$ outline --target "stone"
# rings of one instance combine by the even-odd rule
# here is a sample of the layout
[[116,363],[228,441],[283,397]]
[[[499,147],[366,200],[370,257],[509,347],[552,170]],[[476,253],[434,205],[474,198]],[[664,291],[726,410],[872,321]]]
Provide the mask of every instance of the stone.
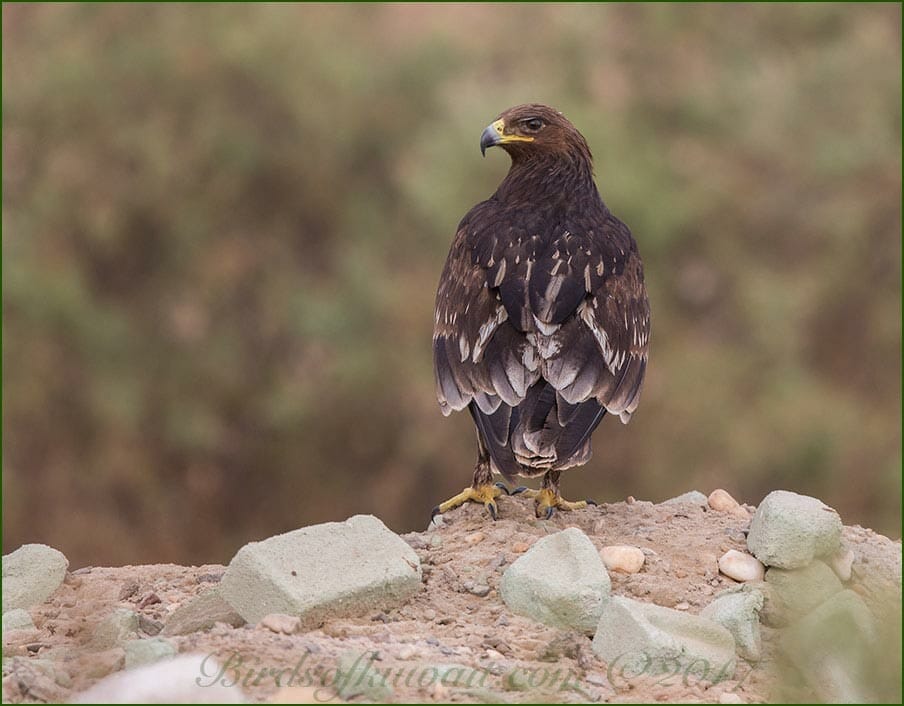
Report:
[[642,550],[636,547],[627,545],[609,545],[600,550],[600,555],[608,571],[616,571],[631,574],[639,572],[643,565],[645,560],[645,556]]
[[719,570],[728,577],[740,582],[757,581],[764,580],[765,567],[758,559],[748,554],[732,549],[726,552],[718,561]]
[[592,644],[593,652],[608,663],[610,669],[636,673],[641,669],[655,669],[651,662],[661,666],[664,660],[678,664],[682,670],[700,669],[700,674],[704,668],[707,680],[714,682],[731,678],[736,667],[735,644],[734,639],[728,630],[712,620],[648,603],[613,595],[605,604]]
[[734,637],[737,654],[748,661],[760,661],[762,654],[759,621],[759,614],[764,605],[764,597],[761,592],[746,585],[721,593],[700,612],[700,617],[709,619],[726,628]]
[[708,497],[700,491],[694,490],[666,500],[660,504],[690,504],[702,507],[708,505]]
[[210,629],[217,623],[225,623],[234,627],[238,627],[244,624],[245,620],[238,614],[234,608],[221,597],[218,589],[210,589],[196,596],[177,608],[166,620],[161,634],[168,636],[185,635]]
[[516,559],[502,576],[499,590],[504,602],[511,611],[554,627],[579,630],[591,635],[599,620],[603,605],[609,596],[611,588],[609,576],[597,551],[590,539],[579,528],[569,528],[540,539],[525,553]]
[[842,522],[837,512],[815,498],[781,490],[770,492],[763,500],[753,515],[747,540],[748,550],[767,566],[791,569],[803,567],[815,558],[822,557],[833,553],[839,548],[842,529]]
[[850,548],[842,547],[828,559],[828,564],[832,569],[841,582],[847,582],[851,580],[852,574],[852,569],[855,558],[853,551]]
[[805,567],[791,570],[771,568],[766,572],[765,581],[772,589],[771,596],[778,602],[777,608],[786,620],[794,620],[806,614],[837,593],[843,590],[843,586],[833,571],[824,562],[814,561]]
[[11,630],[32,630],[36,629],[33,621],[29,613],[25,609],[17,608],[3,613],[2,618],[2,632],[5,633]]
[[62,666],[57,667],[51,660],[19,656],[3,659],[3,703],[62,703],[67,695],[59,688],[71,686],[71,678]]
[[123,645],[125,656],[124,669],[132,669],[150,664],[174,657],[177,653],[176,649],[167,639],[154,637],[156,638],[127,640]]
[[409,545],[373,515],[357,515],[343,522],[332,522],[303,528],[243,546],[229,564],[219,586],[220,595],[248,622],[257,622],[271,612],[298,616],[305,627],[317,627],[327,618],[350,617],[400,606],[422,589],[422,574],[418,555]]
[[298,617],[282,614],[275,613],[266,615],[259,623],[260,626],[278,634],[293,634],[299,631],[301,627],[301,621]]
[[739,503],[724,489],[715,489],[709,496],[707,500],[709,507],[720,512],[730,512],[738,510],[740,507]]
[[780,645],[784,654],[799,671],[821,701],[832,703],[879,703],[873,684],[874,669],[881,659],[877,652],[877,633],[871,613],[861,598],[852,590],[841,590],[794,624],[784,630],[780,638]]
[[719,704],[744,704],[747,702],[737,694],[733,692],[724,692],[719,695]]
[[188,654],[109,676],[75,697],[70,703],[92,704],[97,703],[225,703],[230,704],[245,702],[241,687],[235,683],[235,670],[230,671],[220,666],[211,655]]
[[139,625],[138,615],[133,611],[123,608],[116,608],[100,622],[95,629],[89,644],[93,650],[106,650],[120,646],[128,639],[137,637]]
[[28,544],[2,557],[2,613],[18,608],[25,609],[42,603],[54,593],[63,582],[69,564],[67,559],[61,552],[42,544]]

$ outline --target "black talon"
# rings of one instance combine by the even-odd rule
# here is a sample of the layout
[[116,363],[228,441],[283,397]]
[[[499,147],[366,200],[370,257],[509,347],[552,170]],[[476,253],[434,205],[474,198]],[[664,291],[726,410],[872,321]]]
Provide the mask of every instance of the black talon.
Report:
[[506,495],[510,495],[512,494],[508,488],[504,483],[500,482],[496,482],[494,487],[500,488]]
[[587,497],[586,502],[588,506],[598,506],[597,502]]
[[436,516],[436,515],[440,514],[440,511],[439,504],[432,509],[431,514],[431,522]]
[[529,489],[525,486],[518,486],[517,488],[513,489],[510,493],[510,495],[517,495]]
[[487,503],[486,506],[493,520],[496,521],[497,519],[497,511],[495,503]]
[[551,519],[555,512],[555,506],[551,506],[547,508],[546,514],[546,518],[547,520]]

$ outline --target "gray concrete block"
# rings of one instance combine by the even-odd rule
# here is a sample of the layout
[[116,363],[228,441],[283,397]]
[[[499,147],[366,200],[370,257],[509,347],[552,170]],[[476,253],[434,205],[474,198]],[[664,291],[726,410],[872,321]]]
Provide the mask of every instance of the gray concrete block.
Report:
[[787,569],[771,568],[766,572],[765,581],[772,589],[770,597],[776,600],[776,607],[784,621],[793,621],[809,612],[843,589],[843,585],[831,568],[821,561],[814,561],[806,566],[798,569]]
[[374,516],[359,515],[340,523],[327,523],[299,529],[242,547],[232,560],[219,585],[219,593],[248,622],[256,623],[271,612],[300,616],[305,627],[316,627],[327,618],[359,615],[368,611],[395,607],[403,603],[422,588],[419,557],[410,546]]
[[598,624],[604,602],[608,599],[611,588],[610,579],[598,552],[592,542],[579,528],[569,528],[539,540],[506,570],[500,583],[500,593],[509,610],[555,627],[579,630],[591,635]]
[[735,670],[736,662],[734,638],[726,628],[708,619],[679,611],[633,600],[619,596],[612,596],[605,604],[592,644],[593,652],[608,663],[610,669],[623,670],[627,673],[656,675],[664,670],[673,671],[677,665],[678,672],[692,674],[696,680],[716,682],[731,678]]
[[2,612],[6,612],[17,608],[27,608],[42,603],[59,588],[63,581],[68,567],[68,561],[62,553],[48,546],[41,544],[28,544],[2,557]]
[[728,630],[734,637],[737,653],[742,657],[750,661],[759,661],[761,657],[761,638],[759,624],[759,614],[764,604],[764,596],[760,591],[745,585],[720,594],[700,612],[700,617],[714,621]]
[[840,546],[842,523],[838,513],[817,499],[788,491],[778,490],[770,493],[763,499],[752,518],[747,541],[749,551],[767,566],[791,569],[803,567],[815,558],[833,554]]
[[844,590],[837,593],[794,624],[783,631],[780,640],[781,651],[797,668],[821,701],[832,703],[879,703],[878,694],[874,692],[876,671],[874,665],[881,663],[877,648],[879,643],[876,628],[871,613],[861,598],[851,590]]

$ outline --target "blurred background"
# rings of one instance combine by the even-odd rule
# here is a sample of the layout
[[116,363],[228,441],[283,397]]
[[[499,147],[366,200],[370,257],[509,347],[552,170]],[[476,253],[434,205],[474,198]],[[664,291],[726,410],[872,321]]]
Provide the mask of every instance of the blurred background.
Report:
[[818,496],[854,523],[901,536],[901,9],[898,4],[712,5],[478,5],[8,4],[3,4],[3,552],[36,540],[62,549],[74,565],[227,562],[242,543],[313,523],[373,512],[398,532],[425,528],[432,506],[470,483],[476,443],[468,414],[442,418],[433,391],[431,341],[434,291],[456,224],[470,206],[491,194],[509,166],[503,151],[479,155],[480,131],[509,105],[539,100],[560,108],[589,139],[603,198],[635,233],[645,264],[653,315],[652,355],[641,406],[628,427],[607,418],[596,433],[592,463],[564,478],[564,495],[616,502],[629,494],[656,502],[691,489],[723,488],[753,504],[780,487]]

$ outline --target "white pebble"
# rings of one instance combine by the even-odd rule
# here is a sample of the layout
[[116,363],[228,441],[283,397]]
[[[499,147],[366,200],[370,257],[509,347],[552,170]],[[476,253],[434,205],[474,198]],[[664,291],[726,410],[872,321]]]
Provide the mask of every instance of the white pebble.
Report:
[[617,571],[630,574],[637,573],[643,565],[645,560],[645,556],[643,551],[637,547],[626,545],[613,545],[604,547],[599,553],[607,569],[611,571]]
[[270,630],[275,633],[280,634],[292,634],[298,631],[301,626],[301,621],[299,617],[276,613],[272,613],[265,616],[260,620],[259,625]]
[[405,645],[398,651],[398,658],[402,660],[409,660],[413,658],[418,656],[418,650],[414,647],[410,645]]
[[722,489],[716,489],[708,496],[708,505],[714,510],[722,512],[730,512],[736,510],[740,507],[738,502],[726,491]]
[[724,704],[745,704],[746,702],[738,694],[731,692],[723,692],[719,697],[719,703]]
[[719,559],[718,564],[720,571],[727,576],[737,581],[743,582],[752,581],[759,581],[763,580],[765,572],[765,567],[761,562],[751,555],[733,549],[728,551]]
[[852,573],[852,567],[854,559],[854,554],[851,549],[842,547],[839,551],[832,555],[828,561],[831,568],[842,582],[847,582],[851,579]]

